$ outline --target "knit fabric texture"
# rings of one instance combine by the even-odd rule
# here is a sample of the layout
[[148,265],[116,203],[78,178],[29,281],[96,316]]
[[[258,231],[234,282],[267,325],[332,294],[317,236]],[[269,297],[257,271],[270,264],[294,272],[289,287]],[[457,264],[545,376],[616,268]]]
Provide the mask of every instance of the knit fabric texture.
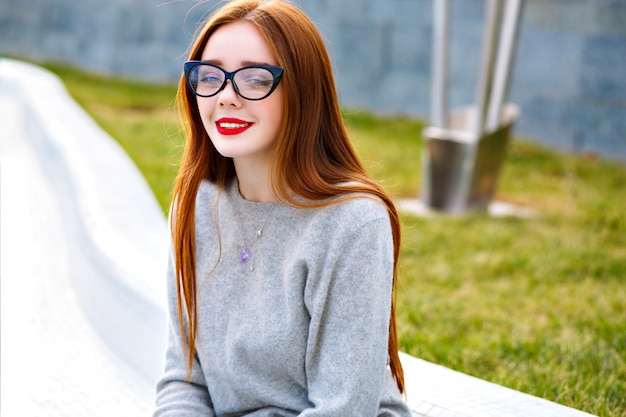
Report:
[[[190,381],[185,382],[186,366],[178,324],[173,259],[170,255],[168,274],[169,331],[165,370],[157,385],[156,417],[191,416],[203,417],[350,416],[411,416],[410,411],[402,399],[389,370],[387,353],[393,266],[393,247],[389,217],[382,202],[363,196],[318,209],[302,209],[279,203],[255,203],[242,198],[235,180],[223,190],[204,180],[195,201],[198,326],[194,363]],[[242,262],[241,251],[249,250],[249,258]],[[262,228],[262,234],[257,239],[256,232]]]

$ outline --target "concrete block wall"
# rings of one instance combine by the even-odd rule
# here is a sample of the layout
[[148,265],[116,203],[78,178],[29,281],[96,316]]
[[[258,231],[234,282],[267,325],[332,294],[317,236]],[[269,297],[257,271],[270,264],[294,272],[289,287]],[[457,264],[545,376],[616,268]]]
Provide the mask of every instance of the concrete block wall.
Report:
[[551,0],[545,4],[537,0],[529,4],[525,16],[512,95],[512,99],[522,104],[525,118],[520,124],[521,129],[551,145],[580,152],[594,152],[626,162],[626,2],[621,0]]
[[[545,144],[566,151],[595,153],[626,162],[626,23],[626,0],[526,0],[513,72],[509,99],[521,106],[522,114],[515,132],[536,139]],[[429,112],[432,41],[432,0],[364,0],[343,2],[299,0],[299,4],[318,24],[328,41],[337,69],[337,79],[343,102],[349,106],[360,106],[386,113],[402,113],[427,117]],[[484,0],[451,0],[451,17],[449,101],[454,108],[474,102],[481,52],[484,10]]]
[[[626,162],[626,0],[526,0],[509,99],[521,106],[522,114],[515,133],[531,137],[550,146],[567,151],[595,153]],[[0,52],[30,58],[66,61],[94,71],[122,74],[148,80],[174,81],[179,77],[188,46],[199,20],[218,4],[220,0],[112,0],[105,2],[90,0],[3,0],[0,4]],[[340,98],[345,107],[360,107],[386,114],[404,114],[425,118],[429,116],[432,26],[432,0],[293,0],[315,21],[325,38],[334,61]],[[452,106],[468,105],[474,100],[481,49],[484,0],[452,0],[450,102]]]

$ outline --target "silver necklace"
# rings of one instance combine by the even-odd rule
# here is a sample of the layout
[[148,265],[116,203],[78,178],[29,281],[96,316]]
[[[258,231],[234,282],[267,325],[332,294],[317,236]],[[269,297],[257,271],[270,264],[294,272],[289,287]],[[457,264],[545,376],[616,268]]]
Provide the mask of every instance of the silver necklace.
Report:
[[238,205],[235,205],[235,209],[239,225],[239,229],[241,236],[243,244],[243,248],[240,252],[239,259],[242,264],[246,263],[250,260],[249,269],[250,271],[254,271],[254,260],[252,250],[258,240],[262,237],[264,229],[274,210],[276,204],[274,204],[260,227],[257,229],[253,239],[249,246],[247,244],[243,230],[243,224]]

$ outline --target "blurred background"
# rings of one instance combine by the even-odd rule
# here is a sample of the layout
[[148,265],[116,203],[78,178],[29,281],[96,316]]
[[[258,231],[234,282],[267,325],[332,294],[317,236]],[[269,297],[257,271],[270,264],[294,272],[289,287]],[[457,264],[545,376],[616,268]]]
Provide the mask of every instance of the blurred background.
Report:
[[[560,150],[590,154],[626,161],[626,18],[626,0],[526,0],[512,80],[510,100],[522,107],[522,115],[516,127],[518,133]],[[3,0],[0,4],[0,52],[35,59],[71,63],[92,71],[154,81],[173,81],[179,77],[186,50],[198,23],[219,1],[165,0],[80,0]],[[378,112],[426,118],[428,113],[432,32],[432,0],[295,0],[297,4],[315,21],[325,37],[333,58],[342,102],[346,107],[360,107]],[[464,105],[472,100],[479,67],[484,0],[452,0],[450,102],[452,106]]]

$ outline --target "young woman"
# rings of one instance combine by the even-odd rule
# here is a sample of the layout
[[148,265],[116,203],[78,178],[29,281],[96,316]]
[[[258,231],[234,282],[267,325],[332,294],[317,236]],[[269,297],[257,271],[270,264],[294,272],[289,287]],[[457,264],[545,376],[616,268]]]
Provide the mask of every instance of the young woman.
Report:
[[394,305],[394,292],[400,236],[397,213],[389,197],[366,174],[349,141],[340,114],[329,57],[315,25],[300,11],[288,3],[272,0],[237,0],[229,2],[211,16],[193,45],[179,88],[178,98],[187,131],[187,142],[175,188],[171,215],[172,249],[169,272],[170,331],[164,373],[158,383],[156,416],[411,416],[401,397],[404,387],[402,368],[398,357]]

